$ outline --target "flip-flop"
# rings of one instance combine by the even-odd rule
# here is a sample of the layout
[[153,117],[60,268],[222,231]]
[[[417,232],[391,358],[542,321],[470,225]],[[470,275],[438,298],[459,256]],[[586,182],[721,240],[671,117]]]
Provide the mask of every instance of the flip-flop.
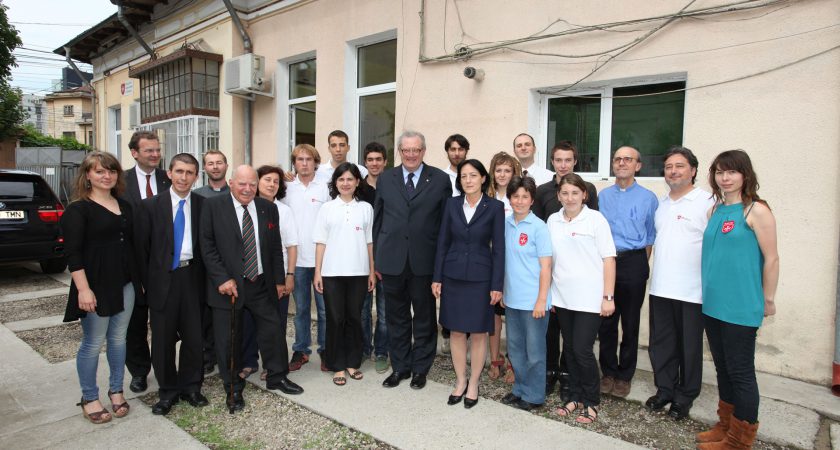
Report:
[[337,376],[333,377],[333,383],[338,386],[344,386],[346,383],[346,378],[342,376]]
[[357,371],[350,373],[348,370],[348,375],[351,379],[356,380],[362,380],[364,375],[361,370],[355,370]]

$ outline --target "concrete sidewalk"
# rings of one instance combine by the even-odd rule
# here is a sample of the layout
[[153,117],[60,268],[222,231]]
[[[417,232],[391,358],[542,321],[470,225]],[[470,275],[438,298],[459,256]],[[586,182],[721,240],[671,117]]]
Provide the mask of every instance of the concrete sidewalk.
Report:
[[[371,362],[364,363],[365,380],[349,380],[347,388],[339,389],[331,383],[331,375],[320,372],[317,359],[289,377],[306,389],[304,395],[286,397],[309,409],[399,448],[508,448],[526,445],[530,448],[636,448],[632,444],[511,408],[483,398],[475,408],[466,411],[461,405],[449,406],[444,402],[452,387],[430,381],[424,390],[410,390],[407,380],[395,389],[381,388],[385,376],[376,373]],[[115,448],[205,448],[202,444],[165,418],[151,415],[150,410],[127,389],[128,375],[125,385],[132,409],[128,417],[97,426],[84,421],[78,406],[79,390],[74,360],[51,365],[15,335],[11,329],[25,329],[53,323],[54,318],[39,321],[17,322],[0,327],[0,351],[5,356],[0,373],[0,448]],[[823,416],[837,421],[840,416],[840,400],[832,396],[827,388],[766,374],[759,374],[759,383],[762,396],[760,410],[761,425],[759,435],[761,439],[788,446],[812,449]],[[704,367],[704,388],[691,413],[693,418],[710,423],[714,421],[717,398],[713,366],[708,362]],[[629,400],[642,402],[654,392],[647,353],[640,349],[639,368]],[[100,361],[99,382],[106,405],[107,363],[103,354]],[[840,426],[831,426],[832,441],[840,444]],[[46,291],[27,294],[15,294],[14,299],[37,298]],[[151,376],[149,393],[158,387]],[[256,376],[250,378],[259,387],[265,386]],[[56,278],[68,284],[66,274]]]

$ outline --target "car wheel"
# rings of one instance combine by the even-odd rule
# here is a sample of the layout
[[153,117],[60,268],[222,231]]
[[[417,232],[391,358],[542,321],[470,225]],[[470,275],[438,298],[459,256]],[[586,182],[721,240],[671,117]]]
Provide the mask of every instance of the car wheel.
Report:
[[65,258],[57,258],[53,259],[45,260],[39,262],[42,271],[47,274],[51,274],[60,273],[64,271],[67,266]]

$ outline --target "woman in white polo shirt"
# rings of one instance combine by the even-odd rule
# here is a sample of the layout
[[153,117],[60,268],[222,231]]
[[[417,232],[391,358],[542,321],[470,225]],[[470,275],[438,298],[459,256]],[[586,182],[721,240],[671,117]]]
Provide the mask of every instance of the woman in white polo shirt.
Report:
[[597,419],[600,400],[599,374],[593,349],[593,344],[601,323],[601,317],[610,316],[614,311],[615,258],[616,252],[608,222],[598,211],[590,210],[586,205],[586,185],[579,175],[571,173],[560,178],[558,185],[558,195],[563,208],[548,218],[547,223],[552,240],[553,264],[551,291],[552,304],[556,309],[563,340],[563,349],[569,368],[572,400],[556,410],[557,414],[565,417],[577,413],[576,422],[585,424],[592,423]]
[[361,380],[363,375],[359,368],[362,362],[363,338],[361,320],[361,312],[366,293],[374,289],[376,280],[373,269],[372,237],[373,211],[369,204],[359,200],[361,193],[360,184],[362,177],[356,165],[346,162],[339,165],[333,173],[329,187],[332,200],[324,204],[319,211],[313,232],[313,240],[316,245],[316,262],[314,279],[315,289],[324,295],[326,314],[326,346],[324,357],[328,369],[335,372],[333,382],[340,387],[346,384],[345,374],[355,380]]

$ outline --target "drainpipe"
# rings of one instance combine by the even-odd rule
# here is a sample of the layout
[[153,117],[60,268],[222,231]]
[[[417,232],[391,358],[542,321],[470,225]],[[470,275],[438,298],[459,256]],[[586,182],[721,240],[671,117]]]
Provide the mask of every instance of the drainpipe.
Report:
[[[244,106],[244,129],[245,133],[244,154],[244,163],[251,166],[252,158],[252,100],[247,100]],[[233,23],[239,32],[242,39],[245,53],[252,53],[252,42],[233,5],[230,0],[223,0],[224,3],[231,17]]]
[[[840,397],[840,260],[838,262],[836,301],[835,322],[835,351],[833,365],[833,369],[831,390],[834,395]],[[838,250],[838,255],[840,258],[840,247]]]
[[92,122],[93,142],[90,145],[95,148],[96,136],[96,100],[97,100],[95,91],[92,85],[82,74],[70,56],[71,48],[65,45],[64,48],[67,64],[73,69],[76,74],[90,90],[90,94],[92,99],[92,114],[91,118]]
[[123,1],[121,0],[117,2],[118,4],[118,19],[122,24],[129,32],[132,36],[145,50],[150,56],[152,60],[156,59],[156,54],[142,38],[137,32],[127,19],[124,14],[124,10]]

